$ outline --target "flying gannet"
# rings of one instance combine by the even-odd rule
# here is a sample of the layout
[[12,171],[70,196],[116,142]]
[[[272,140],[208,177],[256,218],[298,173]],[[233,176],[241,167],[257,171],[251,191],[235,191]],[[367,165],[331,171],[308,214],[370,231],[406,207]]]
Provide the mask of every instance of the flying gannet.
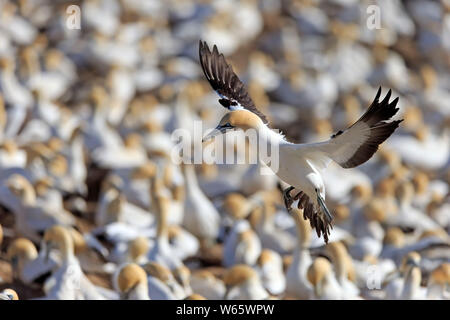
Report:
[[[200,40],[199,47],[199,57],[204,74],[212,87],[220,95],[219,103],[230,111],[223,116],[215,130],[204,137],[203,141],[209,140],[215,136],[236,129],[246,130],[251,129],[256,130],[259,143],[270,145],[274,143],[278,144],[279,154],[279,170],[275,173],[279,178],[290,186],[283,191],[283,195],[286,207],[290,211],[293,200],[299,200],[298,207],[304,209],[303,219],[309,219],[312,228],[316,230],[318,236],[322,235],[327,243],[333,217],[325,205],[325,188],[321,173],[332,160],[344,168],[353,168],[369,160],[377,150],[379,145],[387,139],[399,125],[402,120],[388,121],[400,110],[396,107],[399,97],[390,102],[391,89],[387,94],[384,99],[380,102],[381,86],[374,100],[367,110],[355,123],[345,130],[341,130],[331,136],[329,140],[323,142],[306,144],[295,144],[287,141],[284,136],[269,128],[266,116],[259,111],[254,104],[244,85],[234,72],[231,65],[227,63],[223,54],[219,54],[216,44],[211,52],[207,44]],[[295,197],[290,196],[291,190],[295,190]]]

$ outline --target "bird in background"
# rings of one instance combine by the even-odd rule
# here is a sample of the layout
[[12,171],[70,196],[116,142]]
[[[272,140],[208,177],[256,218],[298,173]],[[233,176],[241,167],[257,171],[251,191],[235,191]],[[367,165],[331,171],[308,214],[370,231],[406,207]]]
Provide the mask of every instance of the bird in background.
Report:
[[[317,143],[301,144],[295,144],[286,140],[285,136],[269,127],[267,117],[257,109],[255,105],[242,82],[234,72],[231,65],[226,61],[224,55],[220,53],[215,44],[211,52],[206,42],[199,41],[199,60],[205,76],[212,87],[219,95],[219,103],[230,111],[224,115],[215,129],[202,139],[206,141],[218,135],[234,130],[252,130],[256,131],[258,143],[268,146],[266,150],[273,150],[270,146],[277,145],[279,152],[279,167],[274,172],[282,181],[290,186],[282,191],[286,208],[289,212],[294,201],[298,201],[297,207],[303,210],[303,218],[309,220],[311,227],[315,229],[318,236],[322,235],[327,244],[333,218],[325,203],[325,187],[321,172],[332,160],[344,168],[351,168],[361,165],[371,158],[378,148],[395,130],[403,120],[395,120],[387,123],[399,110],[396,106],[398,102],[398,97],[390,102],[391,89],[380,102],[381,86],[373,102],[362,116],[353,124],[345,130],[341,130],[331,136],[329,140]],[[259,154],[260,161],[270,166]],[[290,192],[295,192],[293,197]]]

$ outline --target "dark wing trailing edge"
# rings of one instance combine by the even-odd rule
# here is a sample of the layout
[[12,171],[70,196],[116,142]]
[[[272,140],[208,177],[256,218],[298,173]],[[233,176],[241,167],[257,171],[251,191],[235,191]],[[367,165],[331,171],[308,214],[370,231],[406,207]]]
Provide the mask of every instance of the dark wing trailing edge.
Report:
[[213,51],[211,52],[207,44],[200,40],[199,45],[199,53],[200,61],[204,74],[214,90],[218,93],[221,98],[219,101],[224,107],[230,110],[242,109],[246,109],[256,114],[262,119],[264,123],[268,123],[266,116],[257,109],[252,100],[245,87],[233,70],[230,64],[227,63],[222,53],[219,54],[216,44],[213,47]]
[[344,131],[340,131],[330,137],[332,138],[324,143],[320,148],[327,153],[329,157],[339,164],[342,168],[353,168],[369,160],[378,149],[378,146],[386,140],[395,130],[403,120],[397,120],[390,122],[385,122],[392,118],[399,110],[396,106],[399,99],[398,97],[391,102],[389,102],[391,95],[391,89],[387,94],[383,100],[379,101],[381,91],[380,87],[374,100],[365,113],[351,126]]
[[332,217],[327,215],[326,212],[323,212],[320,207],[316,210],[314,205],[306,193],[300,191],[294,198],[295,200],[299,200],[298,204],[298,208],[303,210],[303,218],[310,221],[311,228],[315,229],[316,233],[319,238],[323,233],[324,240],[327,245],[328,242],[328,237],[331,233],[330,229],[333,229],[332,222]]

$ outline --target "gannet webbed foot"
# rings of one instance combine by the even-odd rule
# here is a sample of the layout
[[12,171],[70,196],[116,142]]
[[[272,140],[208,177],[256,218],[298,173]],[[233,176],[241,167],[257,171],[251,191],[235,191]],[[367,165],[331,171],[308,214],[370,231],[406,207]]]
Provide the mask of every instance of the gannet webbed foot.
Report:
[[291,207],[291,206],[294,201],[295,200],[291,197],[290,192],[296,187],[291,186],[283,190],[283,195],[284,203],[288,212],[290,212],[292,208]]

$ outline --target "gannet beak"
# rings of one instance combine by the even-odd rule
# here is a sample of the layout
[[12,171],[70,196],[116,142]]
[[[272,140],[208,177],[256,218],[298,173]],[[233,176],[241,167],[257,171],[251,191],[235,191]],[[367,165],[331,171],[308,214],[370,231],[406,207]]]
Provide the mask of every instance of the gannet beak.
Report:
[[42,247],[42,248],[44,251],[44,262],[47,263],[48,263],[49,259],[49,257],[51,249],[51,243],[47,242],[43,242]]
[[226,129],[219,127],[217,127],[214,129],[208,134],[202,138],[202,143],[207,141],[218,135],[222,134],[226,132]]
[[408,259],[407,261],[407,265],[414,267],[419,267],[419,264],[413,259]]

